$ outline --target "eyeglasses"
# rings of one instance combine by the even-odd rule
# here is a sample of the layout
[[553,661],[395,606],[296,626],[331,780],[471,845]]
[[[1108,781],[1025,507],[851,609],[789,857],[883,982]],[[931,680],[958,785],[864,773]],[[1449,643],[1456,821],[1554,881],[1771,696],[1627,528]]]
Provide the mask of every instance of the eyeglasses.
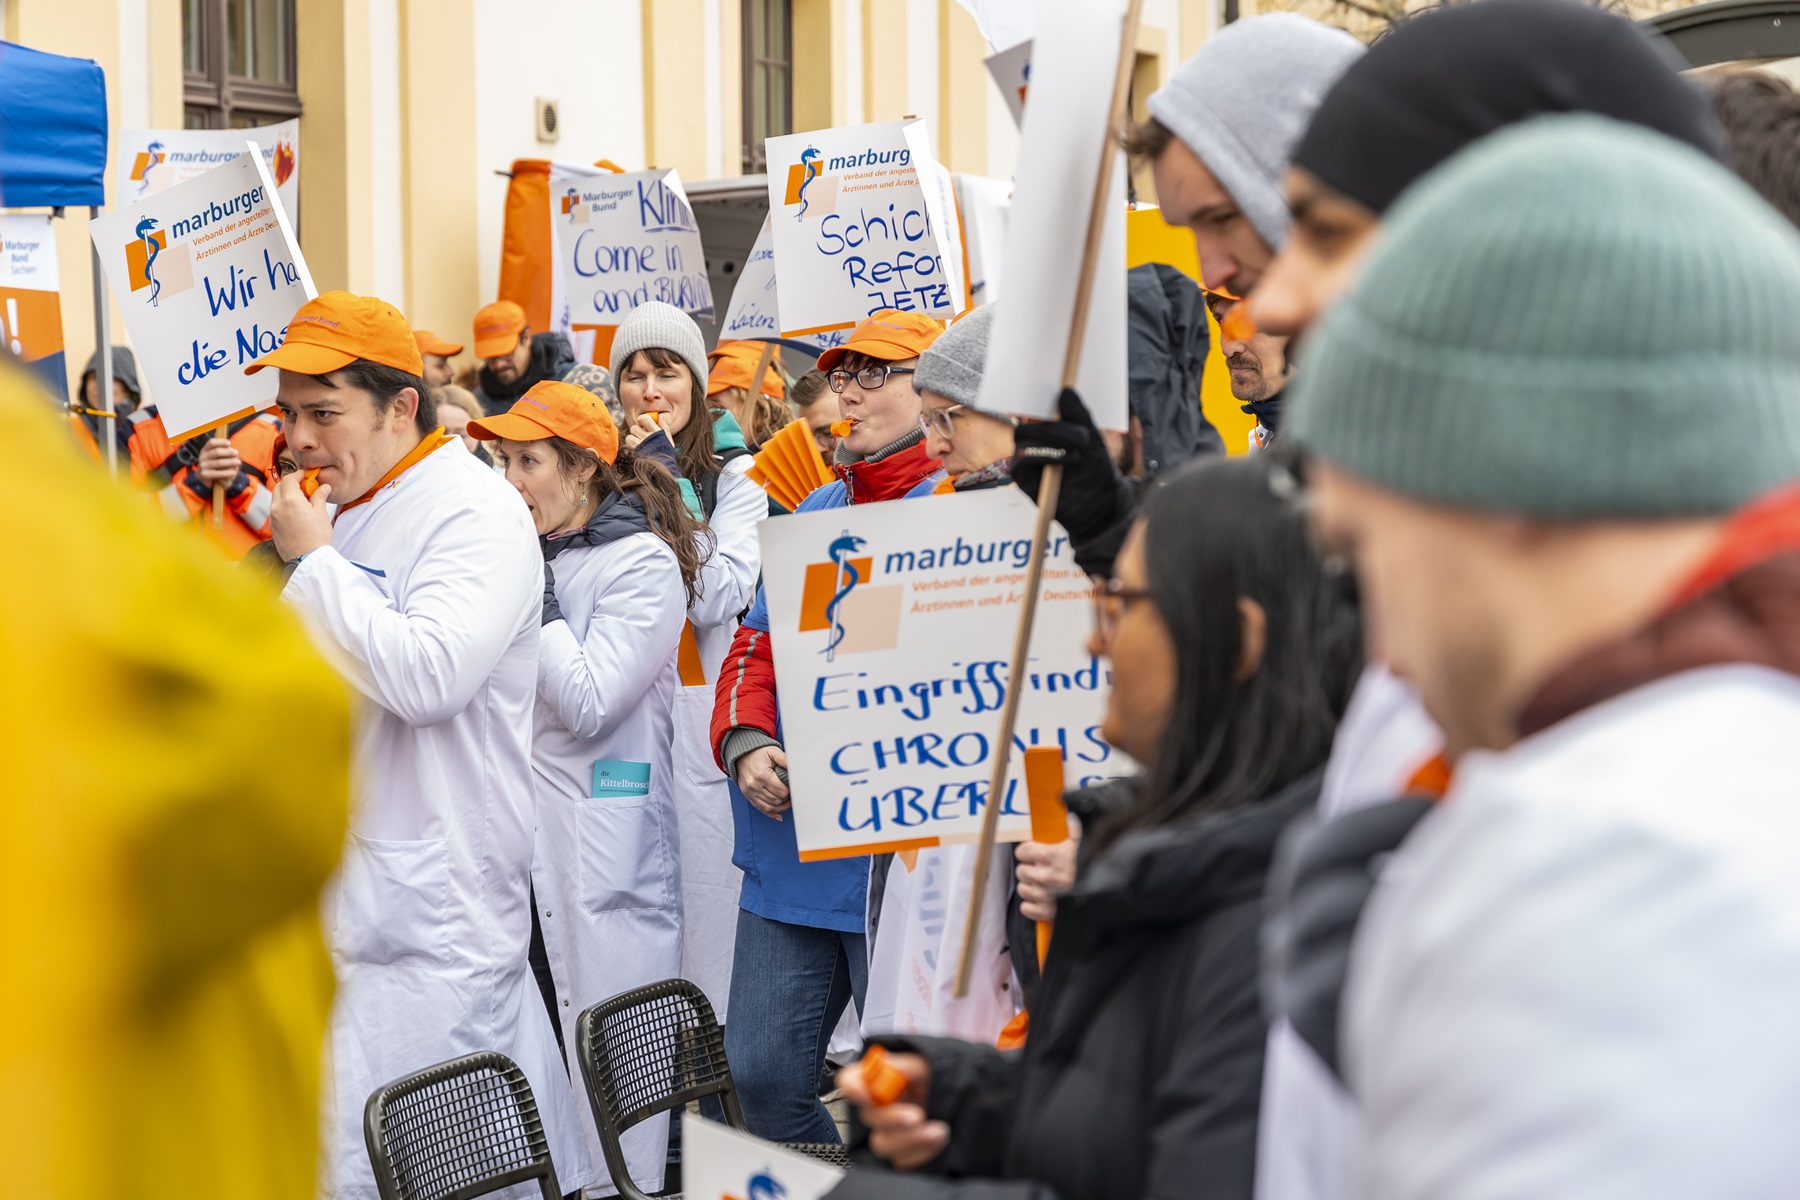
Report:
[[853,377],[863,390],[876,390],[882,388],[890,375],[914,373],[914,369],[892,367],[885,364],[865,366],[854,372],[841,368],[830,371],[827,376],[828,387],[835,393],[842,393]]
[[938,436],[947,441],[954,441],[956,431],[955,416],[966,410],[962,404],[954,404],[947,408],[922,411],[918,421],[921,431],[929,435],[935,432]]
[[1017,427],[1018,419],[970,409],[961,404],[954,404],[946,408],[922,411],[919,420],[920,429],[928,434],[935,433],[947,441],[954,441],[956,430],[956,418],[963,416],[971,416]]
[[1096,584],[1092,595],[1094,626],[1101,641],[1109,643],[1116,634],[1124,613],[1130,605],[1150,598],[1150,592],[1143,588],[1134,588],[1123,585],[1116,579],[1110,579]]

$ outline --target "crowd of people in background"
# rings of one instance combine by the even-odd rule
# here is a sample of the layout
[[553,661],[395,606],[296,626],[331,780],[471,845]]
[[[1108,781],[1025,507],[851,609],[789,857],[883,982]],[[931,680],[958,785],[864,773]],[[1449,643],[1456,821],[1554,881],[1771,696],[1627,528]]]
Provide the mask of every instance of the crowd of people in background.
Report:
[[[1364,46],[1348,34],[1290,13],[1235,22],[1211,39],[1148,100],[1124,147],[1152,171],[1165,219],[1192,231],[1203,284],[1162,263],[1131,271],[1128,300],[1131,429],[1097,429],[1087,402],[1066,389],[1055,421],[1024,422],[983,403],[992,304],[946,325],[883,309],[795,376],[759,342],[719,343],[677,307],[639,304],[613,332],[604,364],[505,299],[481,308],[465,345],[415,327],[393,305],[328,291],[250,368],[279,376],[277,406],[172,445],[128,349],[112,365],[117,428],[68,417],[85,449],[114,436],[141,511],[183,525],[272,582],[355,698],[341,861],[321,850],[272,881],[239,880],[255,919],[220,927],[220,978],[315,979],[319,948],[292,950],[287,969],[255,940],[306,915],[336,862],[324,923],[335,986],[323,1080],[324,1194],[373,1198],[362,1104],[383,1083],[442,1060],[497,1049],[530,1079],[564,1190],[612,1191],[583,1090],[576,1019],[606,997],[676,976],[713,1005],[750,1130],[782,1143],[837,1143],[844,1097],[857,1165],[833,1196],[1412,1200],[1458,1196],[1785,1197],[1800,1187],[1800,96],[1771,75],[1684,78],[1666,51],[1630,21],[1571,0],[1493,0],[1432,11]],[[1103,738],[1142,766],[1068,797],[1068,840],[996,852],[1007,883],[987,921],[992,989],[900,1029],[893,946],[915,868],[890,855],[801,861],[757,525],[787,513],[751,476],[754,454],[797,421],[831,479],[798,512],[1017,486],[1035,499],[1046,466],[1064,470],[1055,513],[1095,588],[1090,652],[1111,671]],[[346,710],[287,628],[233,618],[231,652],[302,706],[245,710],[279,729],[290,755],[333,745]],[[277,837],[337,854],[341,801],[248,823],[252,857],[269,861]],[[629,1129],[624,1151],[635,1184],[652,1192],[678,1181],[680,1124],[659,1117]],[[1228,448],[1197,401],[1214,345],[1255,430]],[[245,1138],[246,1156],[305,1163],[313,1127],[297,1118]],[[208,1002],[226,1060],[259,1033],[256,998]],[[888,1050],[906,1089],[896,1100],[854,1062],[862,1042]],[[966,880],[973,847],[918,851],[939,878]],[[305,1060],[304,1019],[281,1024],[289,1058]]]

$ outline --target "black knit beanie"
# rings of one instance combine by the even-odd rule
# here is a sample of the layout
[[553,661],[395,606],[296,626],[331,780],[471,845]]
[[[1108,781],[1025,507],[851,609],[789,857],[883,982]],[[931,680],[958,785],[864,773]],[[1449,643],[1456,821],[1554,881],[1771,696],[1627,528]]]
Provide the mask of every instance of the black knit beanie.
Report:
[[1644,126],[1720,157],[1721,139],[1704,94],[1678,74],[1681,64],[1664,42],[1625,19],[1570,0],[1482,0],[1428,11],[1399,25],[1352,65],[1325,96],[1291,159],[1330,187],[1382,214],[1413,182],[1469,144],[1502,127],[1548,113],[1586,112]]

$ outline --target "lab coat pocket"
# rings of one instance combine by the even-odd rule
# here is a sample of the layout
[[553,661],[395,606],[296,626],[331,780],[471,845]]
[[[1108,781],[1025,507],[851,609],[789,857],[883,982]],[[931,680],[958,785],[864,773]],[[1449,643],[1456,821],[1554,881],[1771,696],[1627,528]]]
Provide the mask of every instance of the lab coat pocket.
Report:
[[379,841],[351,834],[340,871],[334,949],[348,961],[361,964],[451,966],[448,917],[451,895],[449,846],[445,839],[410,841]]
[[724,784],[725,778],[713,758],[709,742],[715,692],[710,685],[701,687],[683,687],[676,690],[674,708],[674,743],[673,750],[677,772],[690,783],[703,786]]
[[624,798],[604,797],[577,801],[577,838],[579,850],[579,890],[584,909],[591,914],[639,909],[663,909],[674,905],[672,856],[658,810],[665,800],[655,793]]

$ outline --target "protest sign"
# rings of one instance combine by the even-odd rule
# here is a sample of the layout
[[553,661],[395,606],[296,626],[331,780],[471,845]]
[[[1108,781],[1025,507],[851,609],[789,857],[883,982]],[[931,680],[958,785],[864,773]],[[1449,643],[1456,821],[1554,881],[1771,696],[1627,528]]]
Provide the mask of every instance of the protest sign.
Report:
[[[1045,0],[1033,53],[1034,86],[1025,113],[1014,195],[1006,229],[1007,302],[996,311],[980,402],[982,408],[1032,418],[1055,418],[1062,381],[1063,353],[1046,351],[1046,331],[1068,331],[1074,316],[1077,285],[1099,165],[1095,151],[1103,145],[1114,65],[1094,47],[1116,45],[1120,30],[1118,4],[1093,0]],[[1125,430],[1130,422],[1126,376],[1125,169],[1121,154],[1112,171],[1076,386],[1100,429]]]
[[52,219],[48,214],[0,213],[0,343],[39,377],[53,396],[66,402],[68,395],[68,379],[61,320],[58,268]]
[[985,65],[1000,91],[1017,126],[1022,126],[1023,113],[1031,75],[1032,40],[1027,40],[985,59]]
[[114,205],[121,208],[193,179],[243,154],[246,140],[257,143],[272,177],[275,191],[291,223],[297,230],[298,210],[299,119],[253,128],[208,130],[196,129],[128,130],[119,135],[115,163]]
[[92,221],[88,227],[138,357],[140,377],[154,396],[171,442],[273,404],[278,383],[274,371],[245,376],[244,366],[281,345],[289,319],[316,292],[284,211],[270,199],[275,188],[265,162],[253,143],[237,159]]
[[[759,525],[779,702],[801,858],[814,859],[972,839],[977,835],[990,786],[996,724],[1009,685],[1007,651],[1016,629],[1036,509],[1016,488],[784,516]],[[1060,745],[1074,786],[1128,772],[1130,766],[1098,737],[1111,670],[1084,650],[1091,627],[1091,588],[1060,528],[1050,539],[1038,618],[1024,675],[1015,745]],[[1001,804],[1000,840],[1020,840],[1029,834],[1028,806],[1016,755]]]
[[893,308],[947,319],[966,307],[959,229],[949,174],[932,156],[924,121],[913,119],[826,130],[766,139],[774,259],[783,282],[778,291],[780,325],[785,337],[801,338],[832,330],[852,328],[878,309]]
[[677,172],[671,169],[615,174],[606,172],[553,179],[551,198],[557,261],[572,324],[617,326],[632,309],[650,300],[663,301],[691,314],[712,314],[713,302],[699,231]]
[[702,1117],[690,1116],[683,1120],[682,1194],[690,1200],[819,1200],[841,1180],[844,1170]]
[[718,338],[720,343],[731,340],[783,340],[797,347],[804,347],[818,353],[845,343],[850,333],[849,327],[818,332],[801,337],[782,338],[778,304],[778,286],[770,216],[766,216],[755,242],[736,280]]
[[1013,185],[1008,181],[957,173],[953,177],[964,250],[964,259],[971,308],[991,303],[999,298],[1003,274],[1005,235]]

